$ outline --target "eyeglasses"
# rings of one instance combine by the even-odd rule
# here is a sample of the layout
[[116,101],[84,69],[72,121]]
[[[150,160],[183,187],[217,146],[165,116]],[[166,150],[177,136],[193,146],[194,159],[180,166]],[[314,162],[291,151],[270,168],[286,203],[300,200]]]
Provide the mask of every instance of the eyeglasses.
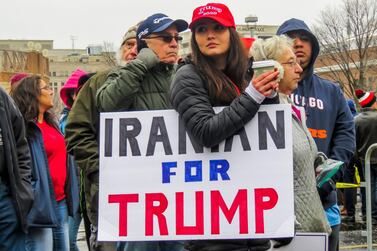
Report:
[[162,40],[166,43],[172,43],[170,42],[174,39],[178,44],[178,42],[183,40],[183,37],[179,36],[178,35],[174,36],[167,34],[160,34],[162,35],[158,35],[145,38],[147,39],[162,38]]
[[49,85],[45,85],[45,86],[40,88],[40,90],[49,90],[47,91],[52,90],[52,87]]
[[286,65],[287,65],[293,68],[296,66],[300,66],[300,60],[299,60],[296,58],[288,62],[281,63],[279,64]]

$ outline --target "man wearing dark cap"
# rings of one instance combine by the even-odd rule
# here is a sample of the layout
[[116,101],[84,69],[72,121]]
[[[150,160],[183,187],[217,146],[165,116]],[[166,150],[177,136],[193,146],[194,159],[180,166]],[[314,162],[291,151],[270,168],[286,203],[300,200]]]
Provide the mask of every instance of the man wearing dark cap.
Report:
[[106,82],[97,94],[97,98],[98,110],[106,112],[114,111],[137,110],[164,109],[169,108],[168,94],[173,74],[175,70],[174,66],[178,59],[179,42],[182,38],[177,34],[187,29],[188,25],[184,20],[173,20],[163,14],[158,13],[147,18],[139,27],[137,31],[137,48],[139,52],[135,60],[125,66],[111,72],[108,76]]
[[[355,118],[356,144],[356,157],[361,163],[364,171],[365,169],[365,157],[367,150],[372,144],[377,143],[377,106],[376,97],[374,92],[366,92],[360,89],[354,91],[355,92],[362,110],[360,112]],[[370,163],[371,191],[372,222],[375,226],[377,223],[377,208],[376,193],[377,171],[377,153],[375,150],[371,156]],[[365,204],[365,191],[362,190],[363,200],[363,204],[362,209],[363,217],[365,218],[366,205]]]
[[[148,110],[167,109],[171,107],[169,101],[169,92],[172,79],[175,72],[175,68],[178,58],[179,41],[183,39],[178,34],[187,29],[188,25],[186,21],[180,19],[174,20],[164,14],[158,13],[152,15],[142,22],[137,30],[137,48],[139,53],[136,58],[125,66],[110,72],[105,83],[97,92],[97,100],[98,110],[102,112],[127,111],[139,111]],[[149,242],[127,242],[125,250],[130,251],[149,251],[153,250],[168,251],[179,251],[183,250],[183,243],[178,241],[169,241]]]
[[[286,34],[294,40],[294,51],[299,61],[303,71],[298,87],[291,96],[292,101],[297,105],[305,108],[307,119],[306,123],[311,134],[315,141],[319,151],[324,153],[330,158],[342,161],[347,164],[353,155],[355,148],[354,121],[346,101],[340,88],[337,84],[322,78],[313,73],[314,64],[320,50],[318,41],[305,23],[301,20],[293,18],[284,22],[277,31],[277,35]],[[329,238],[329,251],[338,250],[339,246],[340,212],[337,202],[337,198],[335,182],[342,177],[342,172],[338,172],[335,176],[322,186],[318,191],[329,222],[332,228],[332,232]]]
[[[95,95],[98,89],[104,84],[109,71],[106,71],[95,74],[85,75],[79,79],[80,91],[72,107],[67,120],[65,137],[67,145],[67,149],[75,158],[76,162],[83,174],[83,180],[86,203],[86,208],[89,220],[91,222],[90,251],[104,250],[108,251],[117,250],[117,242],[97,242],[98,211],[98,193],[99,149],[98,143],[99,115],[97,108]],[[120,65],[125,65],[135,58],[137,54],[136,43],[136,35],[137,25],[129,28],[125,34],[122,42],[119,57]],[[84,85],[82,81],[86,82]]]

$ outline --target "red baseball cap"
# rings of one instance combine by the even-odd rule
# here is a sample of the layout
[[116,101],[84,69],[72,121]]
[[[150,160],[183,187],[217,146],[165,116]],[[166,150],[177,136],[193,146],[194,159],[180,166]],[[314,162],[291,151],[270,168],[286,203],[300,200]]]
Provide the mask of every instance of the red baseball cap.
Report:
[[204,18],[208,18],[216,21],[226,27],[231,27],[236,28],[233,16],[232,14],[226,5],[219,3],[208,3],[207,5],[198,7],[193,11],[192,20],[189,26],[190,29],[192,29],[197,21],[198,21]]

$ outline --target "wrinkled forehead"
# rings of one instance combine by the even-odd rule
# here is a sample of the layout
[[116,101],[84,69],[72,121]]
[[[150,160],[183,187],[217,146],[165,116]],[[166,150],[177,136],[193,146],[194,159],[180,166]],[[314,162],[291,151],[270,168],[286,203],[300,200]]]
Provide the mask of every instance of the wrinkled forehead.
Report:
[[279,59],[284,61],[285,60],[296,59],[296,55],[295,55],[292,47],[288,46],[283,46],[285,47],[281,49],[281,52],[279,56],[278,57]]

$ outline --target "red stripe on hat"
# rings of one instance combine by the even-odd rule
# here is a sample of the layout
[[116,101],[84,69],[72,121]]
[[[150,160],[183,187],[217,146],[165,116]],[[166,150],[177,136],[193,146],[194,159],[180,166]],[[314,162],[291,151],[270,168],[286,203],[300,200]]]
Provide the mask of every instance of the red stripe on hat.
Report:
[[374,93],[372,92],[366,92],[364,96],[360,99],[359,98],[359,102],[361,106],[362,107],[366,107],[372,100],[373,102],[374,97]]

